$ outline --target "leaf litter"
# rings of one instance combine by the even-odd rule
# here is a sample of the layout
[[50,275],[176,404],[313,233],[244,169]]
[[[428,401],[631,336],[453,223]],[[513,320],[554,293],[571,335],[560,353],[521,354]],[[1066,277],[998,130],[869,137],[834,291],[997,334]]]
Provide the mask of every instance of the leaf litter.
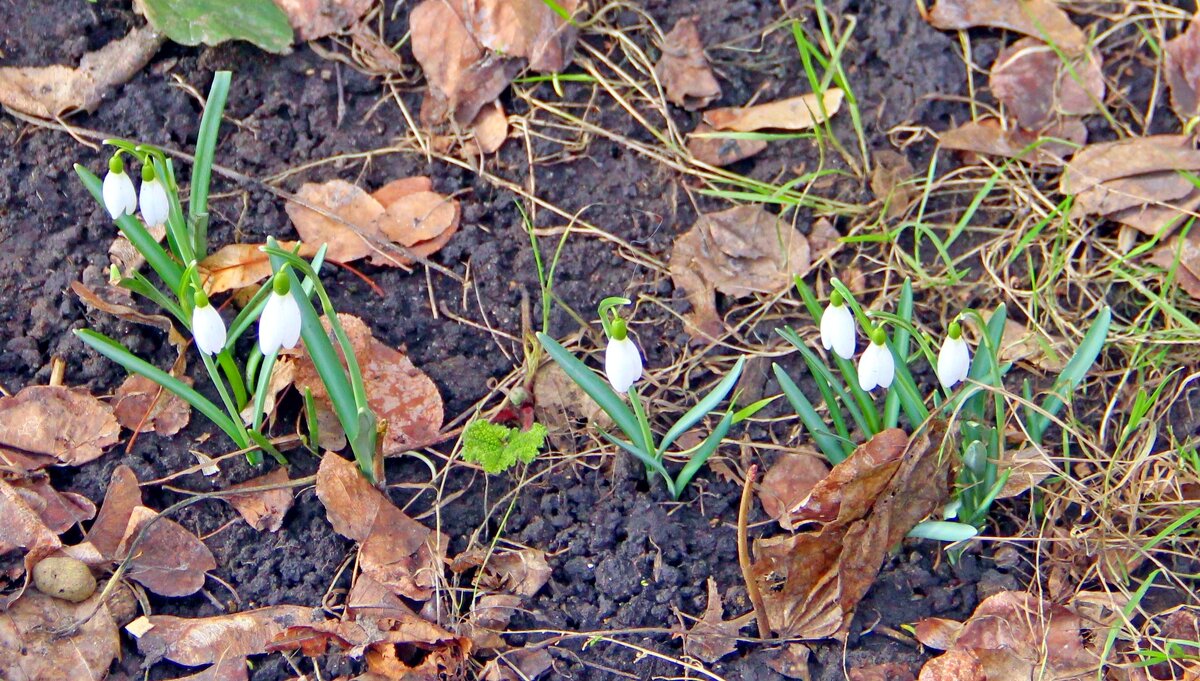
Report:
[[664,36],[661,56],[655,67],[655,73],[663,86],[668,101],[689,111],[701,109],[721,96],[721,88],[708,63],[697,23],[696,17],[685,17],[678,20],[672,30]]
[[[120,657],[121,646],[117,626],[107,606],[101,602],[99,593],[78,604],[30,591],[6,609],[0,608],[0,659],[5,661],[5,678],[14,681],[101,681],[107,677],[111,662]],[[56,630],[65,620],[82,622],[78,629],[67,635],[60,635]]]
[[[113,413],[119,423],[128,430],[141,433],[152,432],[164,436],[174,436],[189,423],[191,412],[190,404],[140,374],[130,374],[114,394]],[[189,376],[176,376],[180,380],[190,386],[193,381]]]
[[682,634],[684,651],[691,656],[711,664],[736,651],[737,639],[741,628],[753,621],[753,613],[748,613],[730,620],[724,620],[724,610],[720,593],[715,580],[710,576],[707,582],[708,599],[704,614],[686,633]]
[[936,4],[928,11],[927,18],[930,24],[942,30],[960,30],[975,27],[989,27],[1009,30],[1052,43],[1071,56],[1082,54],[1087,45],[1087,37],[1083,32],[1053,0],[1022,0],[1018,3],[1001,0],[937,0]]
[[117,443],[120,427],[111,407],[85,391],[61,386],[28,386],[12,396],[0,398],[0,450],[16,450],[16,454],[30,454],[55,464],[77,466],[99,458],[107,448]]
[[294,498],[292,489],[281,486],[288,481],[288,473],[286,468],[277,468],[269,473],[229,487],[229,491],[273,485],[281,485],[278,489],[235,494],[224,497],[245,520],[250,526],[259,531],[276,532],[281,528],[284,517],[293,504]]

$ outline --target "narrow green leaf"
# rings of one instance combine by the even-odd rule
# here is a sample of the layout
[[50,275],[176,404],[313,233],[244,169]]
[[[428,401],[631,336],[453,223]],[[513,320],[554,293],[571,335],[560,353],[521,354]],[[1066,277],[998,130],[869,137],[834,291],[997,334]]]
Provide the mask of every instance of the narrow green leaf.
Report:
[[784,394],[790,402],[815,442],[831,463],[839,463],[845,459],[846,455],[839,439],[830,432],[815,410],[811,403],[778,363],[773,363],[773,370]]
[[978,533],[978,529],[972,525],[964,523],[945,521],[925,521],[918,524],[908,533],[907,537],[930,539],[951,543],[963,541],[975,537]]
[[265,50],[276,53],[283,53],[293,42],[293,32],[286,14],[270,0],[238,0],[234,3],[227,0],[143,0],[142,5],[148,21],[174,42],[189,46],[201,44],[216,45],[229,40],[246,40]]
[[[894,428],[898,426],[901,403],[901,393],[890,390],[885,400],[883,422],[884,428]],[[897,316],[911,324],[913,313],[913,295],[911,279],[906,278],[902,286],[900,297],[896,311]],[[907,358],[909,354],[911,334],[906,326],[897,326],[893,341],[893,348],[898,357]]]
[[872,432],[867,421],[857,403],[852,399],[845,386],[805,343],[793,329],[784,327],[776,332],[794,346],[800,353],[815,381],[839,436],[843,439],[842,447],[847,457],[853,450],[850,434],[841,411],[844,407],[864,433]]
[[714,411],[717,407],[726,397],[736,384],[743,370],[745,362],[745,357],[740,357],[730,372],[715,386],[713,390],[690,409],[671,427],[663,437],[656,451],[656,455],[661,458],[669,447],[676,439],[708,414]]
[[776,395],[764,398],[743,407],[734,413],[733,420],[733,424],[735,425],[752,417],[764,408],[772,403],[783,395]]
[[1093,323],[1073,355],[1068,361],[1042,405],[1042,409],[1049,415],[1037,414],[1030,432],[1034,437],[1035,442],[1039,442],[1049,424],[1049,418],[1057,415],[1070,395],[1088,373],[1104,347],[1111,322],[1111,308],[1105,307]]
[[[594,400],[614,421],[621,430],[633,441],[642,440],[641,429],[633,412],[605,381],[550,336],[539,332],[537,338],[547,352],[560,366],[568,376]],[[647,456],[654,452],[653,448],[645,443],[639,443]]]
[[[265,403],[269,390],[271,375],[278,356],[278,350],[266,356],[260,367],[254,393],[253,409],[254,409],[252,430],[261,431],[265,408]],[[261,357],[262,353],[256,348],[251,351],[256,355]]]
[[632,455],[648,467],[650,471],[655,473],[662,477],[668,485],[669,489],[673,490],[673,481],[669,473],[662,462],[649,454],[643,451],[635,445],[615,437],[601,429],[600,433],[608,442],[619,447]]
[[[231,82],[231,73],[227,71],[217,71],[214,76],[201,120],[193,167],[189,210],[194,231],[192,248],[202,257],[207,254],[208,198],[219,128],[225,107]],[[269,0],[250,0],[249,2],[229,3],[220,3],[222,7],[239,8],[252,13],[260,3],[275,5]],[[291,40],[291,29],[284,16],[288,45]],[[202,4],[195,0],[186,4]],[[147,0],[146,4],[151,4],[155,0]],[[276,14],[283,13],[276,8]]]
[[675,479],[673,496],[677,499],[693,478],[717,449],[732,426],[734,414],[729,410],[701,446],[688,461]]

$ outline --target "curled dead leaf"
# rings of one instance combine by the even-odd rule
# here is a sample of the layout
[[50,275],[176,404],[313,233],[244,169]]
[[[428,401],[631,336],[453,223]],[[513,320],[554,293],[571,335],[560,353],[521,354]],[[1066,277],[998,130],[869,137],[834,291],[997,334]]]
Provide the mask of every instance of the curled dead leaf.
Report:
[[60,65],[36,67],[0,67],[0,104],[17,111],[41,118],[52,119],[66,113],[79,110],[93,112],[113,88],[124,83],[142,70],[166,39],[148,26],[131,30],[129,34],[95,51],[85,54],[76,68]]
[[129,523],[115,554],[122,559],[129,555],[126,576],[138,582],[154,593],[169,597],[188,596],[203,588],[207,572],[217,567],[213,554],[199,538],[174,521],[145,506],[137,506],[130,512]]
[[1173,235],[1168,242],[1158,247],[1150,259],[1151,263],[1160,267],[1174,276],[1176,283],[1195,299],[1200,299],[1200,234],[1191,231],[1185,236]]
[[550,670],[554,662],[553,658],[545,648],[520,648],[508,651],[487,663],[481,673],[480,677],[481,681],[534,681]]
[[[281,528],[284,517],[293,504],[293,490],[285,487],[278,489],[231,495],[225,498],[246,521],[252,527],[259,531],[276,532]],[[287,468],[278,468],[269,473],[229,487],[233,490],[272,485],[281,485],[288,482]]]
[[669,102],[693,112],[704,107],[721,96],[721,88],[712,72],[704,53],[703,45],[695,17],[686,17],[678,20],[670,32],[665,35],[662,47],[662,55],[655,67],[655,72],[661,82]]
[[1003,332],[998,357],[1001,362],[1027,362],[1050,374],[1057,375],[1065,366],[1068,358],[1072,353],[1065,339],[1055,336],[1049,336],[1029,328],[1017,321],[1008,318]]
[[765,475],[758,489],[759,498],[765,512],[772,518],[788,524],[786,515],[790,509],[797,507],[819,482],[825,479],[829,473],[829,468],[823,457],[808,448],[808,450],[783,452]]
[[12,396],[0,398],[0,449],[10,449],[25,453],[54,457],[59,464],[77,466],[101,457],[105,448],[117,443],[120,427],[111,407],[84,391],[60,386],[29,386]]
[[241,660],[247,656],[267,652],[268,645],[275,637],[291,627],[316,621],[313,608],[294,605],[279,605],[248,611],[206,618],[185,618],[163,615],[142,616],[128,625],[127,629],[137,640],[138,649],[150,663],[165,659],[187,666],[198,666],[216,663],[224,659]]
[[928,13],[926,18],[935,28],[946,30],[958,30],[976,27],[989,27],[1011,30],[1055,45],[1070,55],[1080,55],[1086,48],[1088,38],[1052,0],[1022,0],[1018,2],[1011,2],[992,0],[938,0]]
[[[138,374],[130,374],[118,388],[114,396],[113,412],[118,422],[128,430],[144,433],[153,432],[165,436],[175,435],[186,426],[190,419],[191,406],[173,393],[169,392],[151,380]],[[186,384],[191,385],[193,380],[188,376],[177,377]]]
[[715,580],[710,576],[707,583],[708,600],[704,614],[687,633],[683,634],[683,645],[685,653],[711,664],[735,651],[739,630],[753,620],[753,613],[748,613],[742,616],[728,621],[724,620],[722,601]]
[[38,471],[27,473],[9,480],[10,484],[49,529],[56,534],[62,534],[83,521],[92,519],[96,513],[96,507],[90,500],[81,495],[68,492],[60,492],[52,486],[48,474]]
[[844,92],[838,88],[829,88],[821,96],[810,94],[747,107],[710,109],[703,114],[703,121],[717,130],[729,130],[741,132],[751,132],[767,129],[796,131],[809,129],[824,122],[839,111],[844,98]]
[[57,534],[47,527],[35,510],[31,508],[23,495],[5,481],[0,478],[0,518],[4,519],[0,524],[0,556],[24,550],[23,569],[9,576],[0,571],[0,586],[7,577],[14,580],[24,575],[23,585],[12,593],[0,596],[0,614],[12,602],[20,598],[30,578],[33,566],[43,558],[53,553],[62,546]]
[[[117,627],[107,607],[99,601],[99,594],[76,604],[35,592],[29,592],[6,610],[0,608],[0,669],[4,669],[4,676],[15,681],[101,681],[108,676],[110,665],[120,654],[120,641]],[[62,622],[82,622],[78,629],[67,636],[56,633]]]

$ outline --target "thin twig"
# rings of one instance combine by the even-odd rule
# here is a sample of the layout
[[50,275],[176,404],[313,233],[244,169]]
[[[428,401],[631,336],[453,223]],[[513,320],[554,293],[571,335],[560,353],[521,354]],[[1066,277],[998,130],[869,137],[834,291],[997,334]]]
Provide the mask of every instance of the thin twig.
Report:
[[757,580],[753,576],[749,551],[748,532],[748,518],[751,505],[753,482],[758,471],[758,464],[752,464],[747,472],[740,501],[737,530],[738,558],[741,569],[753,607],[760,638],[770,638],[771,628],[767,612]]

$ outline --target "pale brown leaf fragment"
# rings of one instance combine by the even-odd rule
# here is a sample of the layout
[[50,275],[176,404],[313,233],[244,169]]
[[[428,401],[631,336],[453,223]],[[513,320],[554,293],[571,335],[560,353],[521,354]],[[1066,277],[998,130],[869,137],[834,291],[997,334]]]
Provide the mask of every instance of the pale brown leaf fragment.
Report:
[[1076,195],[1107,181],[1161,171],[1188,170],[1200,169],[1200,151],[1193,148],[1189,137],[1181,135],[1152,135],[1090,145],[1075,154],[1060,182],[1060,191],[1067,195]]
[[77,68],[58,65],[35,67],[0,67],[0,104],[19,112],[45,119],[53,119],[62,114],[79,110],[93,112],[112,89],[125,82],[141,71],[166,39],[148,26],[131,30],[127,35],[83,56]]
[[[494,53],[527,59],[532,70],[540,72],[559,72],[570,63],[576,32],[575,28],[566,22],[543,0],[451,0],[451,4],[458,12],[470,34],[486,48]],[[557,4],[569,14],[574,15],[579,4],[578,0],[558,0]]]
[[36,513],[49,530],[60,535],[83,521],[92,519],[96,513],[96,506],[87,498],[78,494],[67,492],[60,492],[52,486],[48,475],[39,471],[28,473],[10,480],[10,482],[29,507]]
[[838,88],[828,88],[822,98],[813,93],[748,107],[711,109],[703,113],[703,121],[715,129],[751,132],[767,129],[796,131],[808,129],[822,123],[839,111],[844,98],[844,92]]
[[1056,126],[1052,126],[1039,135],[1016,127],[1004,127],[997,119],[983,119],[978,121],[970,121],[958,127],[941,133],[939,137],[941,146],[946,149],[1017,159],[1036,165],[1062,165],[1063,159],[1074,153],[1076,148],[1087,142],[1087,128],[1079,119],[1065,119]]
[[[139,432],[153,432],[165,436],[175,435],[186,426],[190,419],[191,409],[189,404],[171,392],[166,390],[151,380],[139,374],[130,374],[117,390],[114,396],[113,411],[118,422],[128,430]],[[191,386],[192,378],[184,376],[179,379],[186,384]]]
[[536,549],[522,549],[516,550],[500,549],[490,552],[480,548],[475,548],[456,555],[449,566],[452,571],[458,573],[474,567],[483,567],[483,574],[479,581],[480,585],[490,589],[501,590],[521,596],[529,597],[535,595],[550,579],[552,572],[543,551]]
[[442,574],[447,539],[439,533],[435,533],[401,512],[381,492],[366,481],[353,463],[330,451],[322,459],[317,475],[316,490],[335,532],[349,539],[360,542],[360,566],[363,573],[402,596],[416,600],[424,600],[430,597]]
[[59,463],[67,465],[81,465],[101,456],[104,449],[116,443],[121,429],[110,407],[85,391],[59,386],[29,386],[12,396],[0,398],[0,448],[9,448],[25,452],[56,457]]
[[766,149],[768,145],[766,140],[722,137],[722,133],[717,132],[709,125],[702,123],[687,137],[687,149],[697,161],[719,167],[726,166],[753,156]]
[[[0,525],[0,557],[15,551],[25,551],[23,562],[26,585],[28,582],[33,565],[62,546],[57,534],[48,528],[34,509],[30,508],[24,496],[16,489],[0,478],[0,518],[4,518]],[[24,590],[24,586],[14,592],[0,597],[0,613],[10,603],[20,597]],[[8,575],[0,572],[0,586]],[[22,575],[19,571],[10,576],[14,579]]]
[[292,28],[296,31],[298,40],[305,41],[318,39],[343,30],[355,23],[373,5],[372,0],[273,0],[287,15]]
[[1200,300],[1200,236],[1189,232],[1186,238],[1176,235],[1165,244],[1157,248],[1150,259],[1151,263],[1160,267],[1174,275],[1176,283],[1195,299]]
[[1052,0],[938,0],[928,13],[927,20],[936,28],[944,30],[958,30],[981,26],[1006,29],[1051,43],[1071,55],[1081,54],[1086,49],[1087,37]]
[[119,465],[113,472],[103,501],[96,518],[86,536],[86,542],[91,544],[105,560],[114,561],[118,559],[118,549],[124,536],[134,509],[142,506],[142,499],[137,478],[132,469],[125,465]]
[[74,280],[71,284],[72,289],[84,304],[92,308],[115,316],[126,321],[156,328],[167,333],[170,344],[177,347],[182,347],[186,342],[182,335],[176,330],[172,321],[164,315],[150,314],[143,313],[127,305],[107,300],[80,282]]
[[1057,375],[1065,366],[1071,351],[1065,339],[1055,336],[1049,336],[1029,328],[1023,324],[1012,319],[1007,319],[998,354],[999,360],[1006,363],[1022,361],[1027,362],[1050,374]]
[[1035,487],[1043,480],[1052,475],[1057,475],[1063,473],[1039,447],[1031,446],[1018,449],[1006,449],[997,464],[998,474],[1009,473],[1009,477],[996,496],[997,500],[1015,497]]
[[[293,490],[285,487],[278,489],[232,495],[225,498],[250,525],[259,531],[274,532],[280,529],[284,517],[293,504]],[[282,485],[288,481],[287,469],[278,468],[269,473],[230,487],[231,490],[272,485]]]
[[768,516],[786,523],[785,514],[791,509],[797,507],[819,482],[825,479],[829,473],[829,468],[824,459],[811,450],[784,451],[765,475],[758,489],[759,498]]
[[[313,247],[327,245],[326,258],[334,262],[351,262],[365,257],[373,251],[364,238],[342,223],[303,206],[299,203],[290,201],[285,204],[285,209],[303,242]],[[345,181],[336,179],[320,184],[304,183],[294,196],[304,203],[322,208],[366,233],[373,234],[373,224],[385,211],[385,207],[363,189]]]
[[[460,222],[460,209],[458,201],[431,191],[422,191],[404,195],[385,207],[385,213],[376,220],[375,228],[378,233],[391,241],[412,249],[424,257],[441,248],[457,230]],[[387,265],[392,262],[378,254],[372,254],[369,259],[372,264]]]
[[[72,603],[32,591],[16,601],[8,610],[0,609],[0,668],[6,681],[99,681],[107,678],[111,662],[120,655],[120,642],[117,628],[106,606],[98,602],[98,595],[79,603]],[[82,622],[78,629],[67,636],[55,633],[63,622]],[[88,617],[95,608],[95,616]]]
[[[168,518],[159,517],[159,513],[143,505],[132,510],[125,533],[117,550],[118,558],[130,556],[126,575],[157,594],[170,597],[188,596],[203,588],[207,572],[217,567],[212,553],[201,540],[182,526]],[[142,539],[134,547],[134,540],[142,533]]]
[[[199,269],[205,289],[210,295],[247,287],[267,279],[273,273],[268,255],[262,251],[263,244],[228,244],[209,255],[199,263]],[[309,258],[316,254],[317,247],[310,244],[303,244],[299,252],[302,257]],[[296,242],[279,241],[279,247],[290,251],[296,246]]]
[[524,648],[508,651],[501,656],[488,662],[481,673],[481,681],[534,681],[550,670],[554,662],[553,658],[545,648],[540,647],[532,649]]
[[711,664],[732,653],[736,650],[737,639],[739,630],[751,621],[752,613],[727,621],[723,620],[723,607],[716,581],[710,576],[707,583],[708,599],[704,615],[683,637],[684,642],[683,646],[686,653],[703,661]]
[[721,88],[712,72],[704,53],[704,48],[695,17],[685,17],[678,20],[670,32],[665,35],[661,56],[655,67],[655,72],[661,82],[669,102],[691,111],[700,109],[721,96]]
[[1021,127],[1030,130],[1041,130],[1059,117],[1084,115],[1096,112],[1104,99],[1105,86],[1099,53],[1094,50],[1074,60],[1068,65],[1053,48],[1039,39],[1025,37],[1006,47],[997,57],[991,70],[990,81],[993,93],[1016,118]]
[[903,215],[912,203],[917,192],[910,182],[916,172],[906,156],[891,149],[883,149],[874,153],[875,166],[872,172],[870,186],[877,198],[886,202],[887,208],[885,215],[886,219],[895,219]]
[[1165,44],[1163,73],[1170,90],[1172,107],[1180,118],[1186,120],[1200,113],[1200,27],[1200,14],[1194,14],[1186,29]]
[[137,639],[138,650],[152,663],[164,659],[188,666],[212,664],[228,658],[238,659],[266,652],[268,643],[287,628],[319,621],[313,608],[295,605],[279,605],[233,614],[194,619],[163,615],[143,616],[126,627]]
[[470,125],[479,152],[483,154],[491,154],[497,152],[507,138],[509,129],[508,120],[503,107],[497,100],[482,108]]
[[811,648],[801,643],[787,643],[772,653],[767,659],[766,663],[768,667],[787,678],[802,681],[811,681],[811,675],[809,667],[809,659],[811,655]]

